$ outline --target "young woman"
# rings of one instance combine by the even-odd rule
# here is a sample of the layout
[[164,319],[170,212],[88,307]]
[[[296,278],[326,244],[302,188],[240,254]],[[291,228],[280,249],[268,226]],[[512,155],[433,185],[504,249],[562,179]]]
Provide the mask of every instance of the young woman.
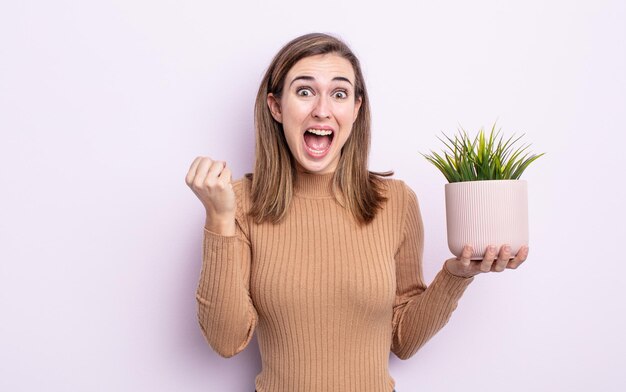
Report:
[[344,42],[325,34],[308,34],[292,40],[280,50],[271,63],[260,86],[255,106],[256,154],[254,173],[233,182],[226,162],[204,157],[194,159],[185,180],[206,208],[202,268],[197,291],[199,325],[207,341],[221,356],[231,357],[245,348],[256,330],[262,358],[262,369],[255,382],[258,392],[393,391],[395,383],[388,371],[389,351],[406,360],[446,324],[467,286],[478,273],[518,267],[529,254],[526,246],[513,258],[508,247],[487,249],[481,261],[470,261],[471,247],[467,245],[461,257],[448,259],[427,288],[422,274],[423,228],[416,194],[401,180],[386,178],[394,173],[369,172],[370,112],[368,96],[358,59]]

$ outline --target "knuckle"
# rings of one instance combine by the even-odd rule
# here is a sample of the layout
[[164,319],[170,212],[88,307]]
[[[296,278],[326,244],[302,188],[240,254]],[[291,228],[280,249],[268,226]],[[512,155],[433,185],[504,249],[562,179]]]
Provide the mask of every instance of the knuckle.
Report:
[[226,187],[224,183],[219,181],[215,183],[215,188],[218,190],[222,190],[226,189]]

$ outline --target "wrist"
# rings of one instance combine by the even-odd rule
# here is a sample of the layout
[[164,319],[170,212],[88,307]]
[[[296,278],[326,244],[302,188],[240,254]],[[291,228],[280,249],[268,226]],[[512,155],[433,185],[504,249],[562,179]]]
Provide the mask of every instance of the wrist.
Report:
[[226,218],[214,217],[208,214],[207,213],[205,223],[205,227],[207,230],[220,235],[227,236],[235,236],[236,232],[235,218]]
[[464,272],[458,271],[453,265],[451,268],[450,264],[451,262],[453,263],[457,260],[453,259],[449,259],[444,262],[444,266],[443,268],[450,274],[456,277],[463,278],[469,278],[473,276],[474,275],[469,275],[462,273]]

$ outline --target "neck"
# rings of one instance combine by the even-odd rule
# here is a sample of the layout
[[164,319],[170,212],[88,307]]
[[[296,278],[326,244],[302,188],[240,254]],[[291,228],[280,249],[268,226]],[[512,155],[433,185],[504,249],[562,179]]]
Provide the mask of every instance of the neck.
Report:
[[302,171],[297,171],[294,186],[294,194],[296,195],[308,197],[333,197],[333,190],[332,186],[333,184],[334,172],[320,174]]

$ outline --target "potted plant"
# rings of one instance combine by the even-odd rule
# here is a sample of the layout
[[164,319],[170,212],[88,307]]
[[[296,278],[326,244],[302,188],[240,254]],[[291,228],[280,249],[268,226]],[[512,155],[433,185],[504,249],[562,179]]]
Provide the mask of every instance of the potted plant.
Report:
[[524,170],[534,161],[545,153],[533,155],[525,151],[529,145],[514,148],[515,144],[523,135],[514,140],[512,136],[504,143],[499,131],[495,132],[495,123],[488,138],[482,128],[472,141],[464,130],[452,138],[444,135],[447,141],[439,138],[447,148],[442,155],[431,151],[431,155],[421,154],[442,172],[449,182],[445,187],[446,213],[448,247],[454,256],[460,256],[465,244],[471,244],[473,248],[472,260],[481,260],[487,246],[509,244],[514,256],[523,245],[528,244],[528,209],[527,182],[519,179]]

